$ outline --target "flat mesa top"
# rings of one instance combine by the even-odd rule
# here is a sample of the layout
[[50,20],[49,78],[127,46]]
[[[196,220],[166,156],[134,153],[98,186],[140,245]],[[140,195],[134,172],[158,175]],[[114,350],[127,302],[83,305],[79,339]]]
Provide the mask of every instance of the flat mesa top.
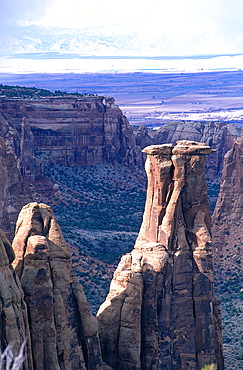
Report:
[[143,149],[143,152],[147,153],[149,155],[161,155],[165,154],[170,155],[177,155],[181,154],[190,155],[206,155],[216,151],[213,149],[209,146],[208,146],[204,143],[197,142],[193,141],[183,140],[179,140],[181,141],[177,141],[177,145],[173,147],[173,144],[169,143],[170,144],[154,145],[148,146]]

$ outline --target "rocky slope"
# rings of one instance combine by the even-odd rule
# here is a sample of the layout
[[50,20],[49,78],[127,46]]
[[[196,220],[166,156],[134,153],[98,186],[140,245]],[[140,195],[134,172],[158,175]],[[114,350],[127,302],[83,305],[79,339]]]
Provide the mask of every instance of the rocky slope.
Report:
[[142,147],[147,145],[169,143],[175,144],[179,140],[192,140],[205,143],[217,151],[207,158],[206,171],[206,176],[211,180],[213,180],[220,177],[222,169],[224,156],[228,150],[232,148],[234,142],[243,132],[242,128],[238,127],[233,124],[221,122],[203,122],[183,121],[169,122],[164,124],[161,128],[154,132],[148,131],[142,126],[136,130],[136,134],[137,142],[142,144]]
[[21,210],[16,227],[16,234],[12,245],[16,255],[13,264],[21,282],[28,311],[34,369],[38,370],[47,369],[71,369],[75,370],[88,369],[102,369],[102,364],[99,343],[97,334],[98,328],[97,321],[91,313],[81,285],[73,280],[71,258],[60,228],[50,208],[44,204],[30,203]]
[[144,150],[148,154],[146,165],[148,180],[147,198],[142,226],[133,251],[123,256],[113,278],[108,296],[98,313],[103,359],[114,369],[182,369],[198,369],[213,363],[223,370],[220,314],[218,302],[214,294],[214,286],[209,204],[205,182],[204,170],[206,155],[212,152],[211,147],[194,142],[181,141],[174,147],[168,144],[148,147]]

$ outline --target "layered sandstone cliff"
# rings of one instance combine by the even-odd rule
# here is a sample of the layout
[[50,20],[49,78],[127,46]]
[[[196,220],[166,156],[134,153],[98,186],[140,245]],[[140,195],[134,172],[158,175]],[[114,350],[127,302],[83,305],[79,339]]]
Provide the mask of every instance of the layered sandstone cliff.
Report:
[[[210,146],[217,151],[207,158],[206,167],[206,176],[210,179],[214,179],[221,176],[224,155],[225,155],[227,151],[231,149],[235,141],[243,132],[242,128],[235,126],[234,124],[221,122],[204,122],[182,121],[178,121],[174,122],[169,122],[165,124],[158,130],[152,134],[147,132],[143,127],[137,130],[136,135],[138,142],[142,144],[141,147],[152,144],[175,143],[179,140],[189,140],[203,142]],[[149,139],[148,135],[149,133],[152,137]]]
[[[0,111],[17,131],[21,140],[21,146],[22,154],[25,158],[20,161],[22,173],[27,175],[30,169],[31,157],[34,156],[50,162],[61,163],[65,165],[87,165],[106,162],[112,164],[121,163],[132,166],[142,164],[142,159],[141,152],[136,144],[132,129],[128,121],[113,99],[99,96],[92,96],[74,97],[57,97],[37,99],[6,98],[2,98],[0,104]],[[26,124],[21,124],[24,117]]]
[[243,233],[242,225],[243,219],[243,143],[243,135],[237,139],[232,148],[225,156],[222,174],[222,178],[219,195],[217,201],[213,216],[213,228],[214,240],[216,251],[214,258],[218,268],[218,273],[223,278],[230,277],[235,273],[242,275],[243,259],[243,243],[242,245]]
[[146,168],[148,179],[148,190],[143,222],[133,251],[123,256],[111,282],[110,291],[105,302],[99,309],[98,316],[103,359],[114,369],[125,370],[155,369],[197,370],[208,364],[217,364],[219,370],[223,368],[220,316],[218,303],[214,294],[214,284],[209,206],[204,171],[206,155],[212,152],[211,147],[195,142],[179,141],[175,147],[169,144],[148,147],[143,150],[147,153]]
[[39,370],[48,369],[52,370],[69,369],[75,370],[102,369],[102,364],[97,333],[98,327],[96,318],[91,313],[81,285],[73,280],[71,259],[60,228],[50,208],[44,204],[30,203],[22,209],[17,222],[16,233],[13,243],[13,248],[16,255],[13,265],[20,279],[28,309],[28,316],[31,335],[31,341],[34,369]]

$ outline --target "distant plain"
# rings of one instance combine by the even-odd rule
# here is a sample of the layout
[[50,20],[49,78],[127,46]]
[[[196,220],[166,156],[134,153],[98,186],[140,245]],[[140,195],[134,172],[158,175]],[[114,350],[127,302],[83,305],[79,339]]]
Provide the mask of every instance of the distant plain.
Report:
[[133,125],[145,124],[151,127],[158,127],[169,120],[220,121],[230,121],[242,126],[243,116],[243,71],[226,71],[187,73],[147,73],[143,72],[123,73],[85,73],[81,74],[71,73],[57,73],[53,74],[45,73],[22,74],[6,73],[0,73],[0,84],[16,85],[71,92],[75,92],[105,96],[113,96],[116,102]]

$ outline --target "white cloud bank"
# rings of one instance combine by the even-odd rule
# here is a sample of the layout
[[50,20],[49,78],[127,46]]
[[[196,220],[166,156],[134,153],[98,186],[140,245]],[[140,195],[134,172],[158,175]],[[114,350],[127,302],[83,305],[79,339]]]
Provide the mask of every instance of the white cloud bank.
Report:
[[162,55],[189,55],[212,54],[238,54],[243,53],[243,4],[242,0],[154,0],[143,1],[139,0],[106,1],[94,0],[90,1],[84,0],[53,0],[49,1],[37,0],[12,0],[4,1],[0,1],[0,13],[5,25],[12,24],[12,31],[14,23],[21,22],[25,24],[35,24],[47,27],[76,28],[81,29],[89,27],[99,30],[99,26],[106,27],[107,31],[115,34],[119,25],[120,33],[129,31],[138,35],[139,43],[144,43],[144,50],[148,50],[149,44],[150,50],[154,49]]

